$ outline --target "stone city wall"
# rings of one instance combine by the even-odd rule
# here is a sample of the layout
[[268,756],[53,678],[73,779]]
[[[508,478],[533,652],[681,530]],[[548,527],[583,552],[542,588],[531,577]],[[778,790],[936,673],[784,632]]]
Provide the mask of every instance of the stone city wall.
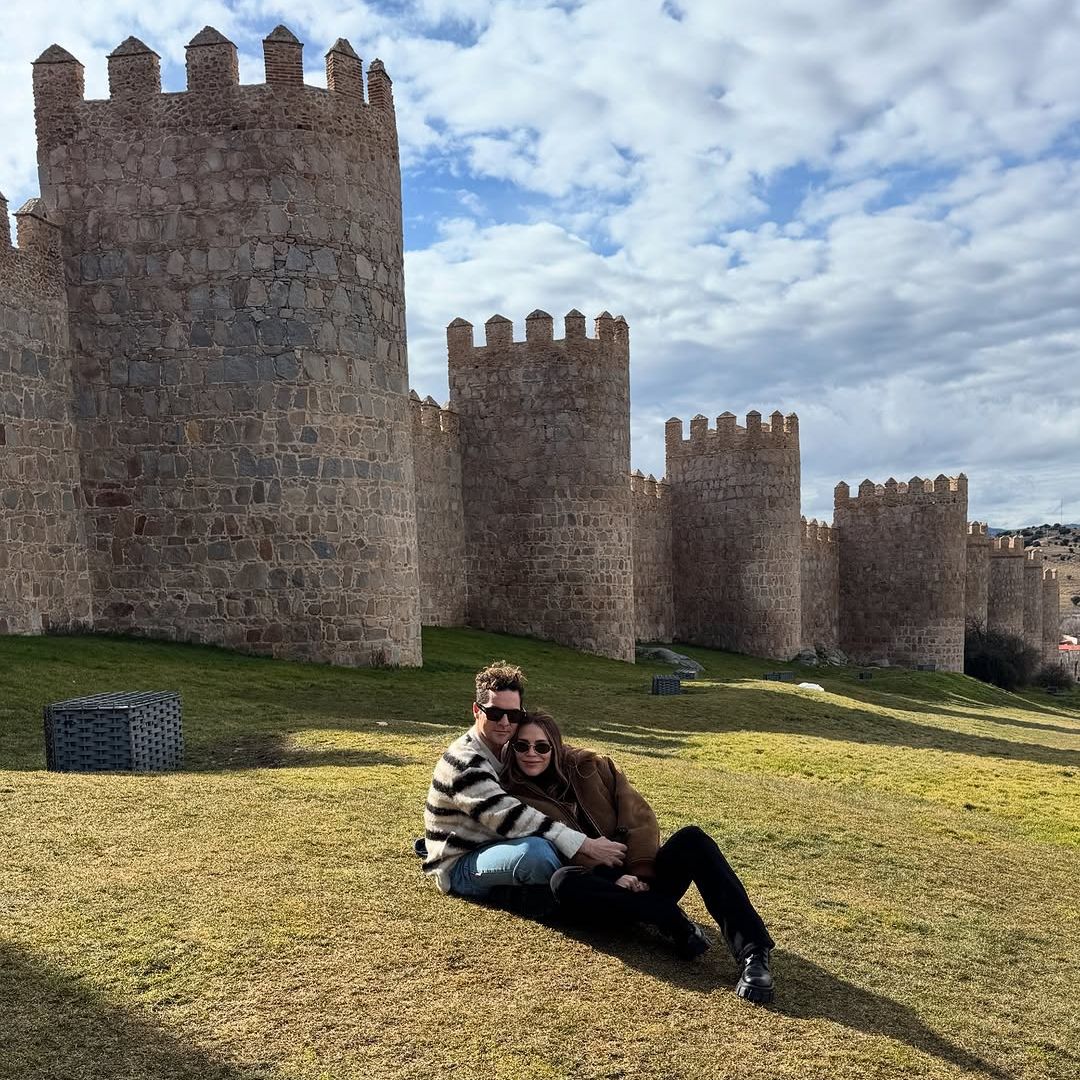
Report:
[[1041,648],[1044,664],[1055,665],[1060,662],[1061,656],[1059,649],[1061,638],[1061,613],[1058,574],[1057,569],[1046,569],[1042,583],[1043,590],[1042,613],[1042,639]]
[[834,525],[839,531],[841,648],[860,663],[883,659],[902,666],[933,665],[940,670],[963,671],[967,527],[967,479],[963,474],[952,478],[941,475],[930,481],[915,476],[906,485],[891,479],[881,486],[867,480],[861,484],[854,498],[845,482],[836,487]]
[[236,47],[209,27],[187,46],[187,91],[162,94],[157,54],[132,37],[108,56],[110,99],[84,101],[82,63],[54,45],[33,66],[40,180],[48,213],[61,216],[75,363],[75,391],[97,628],[218,643],[266,654],[347,664],[420,663],[419,588],[411,429],[408,400],[398,146],[390,80],[377,60],[366,73],[349,43],[339,40],[327,56],[327,90],[303,85],[302,45],[281,26],[264,41],[266,83],[239,86]]
[[463,626],[466,622],[465,551],[460,432],[457,414],[450,407],[441,408],[431,396],[422,401],[416,393],[411,392],[420,587],[420,616],[423,626]]
[[653,475],[643,476],[639,469],[631,475],[631,491],[633,514],[633,565],[635,633],[637,641],[668,642],[674,637],[674,619],[672,580],[672,531],[670,490],[664,479],[658,482]]
[[803,518],[801,567],[801,640],[804,648],[826,647],[835,649],[839,644],[839,544],[835,531],[829,524]]
[[1039,549],[1030,548],[1025,550],[1024,583],[1023,636],[1027,645],[1041,655],[1043,654],[1043,584],[1044,570],[1042,553]]
[[673,582],[676,636],[680,641],[784,660],[798,653],[801,645],[801,575],[800,454],[797,416],[774,412],[766,425],[757,411],[748,413],[745,427],[738,426],[734,414],[722,413],[714,430],[702,414],[691,419],[689,440],[683,438],[683,421],[674,417],[666,423],[667,479],[671,488],[673,531]]
[[1025,568],[1026,564],[1022,537],[994,537],[990,545],[990,577],[989,581],[987,625],[989,629],[1024,639],[1025,585]]
[[595,320],[595,337],[586,336],[585,316],[574,310],[565,317],[565,338],[554,340],[552,316],[536,310],[526,320],[526,340],[514,342],[511,321],[496,315],[485,323],[485,344],[474,345],[472,325],[459,318],[447,327],[451,404],[460,416],[469,624],[488,631],[529,634],[589,652],[629,661],[634,659],[634,603],[630,469],[629,385],[629,336],[626,322],[605,312]]
[[985,523],[971,522],[968,526],[966,564],[965,605],[965,617],[967,625],[985,628],[987,624],[990,571],[990,540]]
[[71,356],[59,228],[48,219],[41,200],[30,200],[17,214],[18,249],[11,244],[7,202],[0,194],[0,633],[31,634],[91,625],[92,605],[85,536],[81,515],[82,496],[72,411]]

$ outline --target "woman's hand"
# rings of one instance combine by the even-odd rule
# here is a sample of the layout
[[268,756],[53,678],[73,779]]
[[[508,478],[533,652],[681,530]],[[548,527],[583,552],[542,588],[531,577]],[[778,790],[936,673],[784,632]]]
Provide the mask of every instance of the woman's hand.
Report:
[[586,839],[577,853],[580,858],[574,859],[580,865],[617,867],[623,864],[627,849],[625,844],[609,840],[603,837]]
[[635,875],[628,874],[624,874],[617,879],[615,883],[618,886],[633,892],[641,892],[648,891],[649,885]]

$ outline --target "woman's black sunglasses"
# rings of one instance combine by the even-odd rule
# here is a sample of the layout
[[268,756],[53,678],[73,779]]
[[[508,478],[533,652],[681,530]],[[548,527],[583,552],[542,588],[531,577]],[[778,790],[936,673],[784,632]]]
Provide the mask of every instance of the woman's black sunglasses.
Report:
[[483,711],[488,720],[497,724],[505,716],[512,725],[516,725],[522,723],[526,715],[525,711],[521,709],[507,709],[497,706],[477,703],[477,708]]
[[552,744],[545,740],[537,740],[531,743],[527,740],[521,739],[514,739],[511,744],[514,751],[518,753],[526,753],[532,748],[537,753],[544,756],[552,751]]

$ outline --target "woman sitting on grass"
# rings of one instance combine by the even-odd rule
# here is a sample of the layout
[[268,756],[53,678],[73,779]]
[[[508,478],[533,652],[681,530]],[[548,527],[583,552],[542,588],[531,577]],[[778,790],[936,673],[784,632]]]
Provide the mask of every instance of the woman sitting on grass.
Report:
[[627,844],[625,865],[617,869],[575,864],[557,870],[550,884],[561,909],[574,919],[603,923],[644,923],[654,926],[689,960],[702,954],[711,944],[698,927],[677,904],[692,883],[696,884],[708,911],[718,924],[741,970],[736,989],[739,996],[761,1003],[773,1000],[773,982],[768,963],[773,941],[741,883],[714,841],[696,825],[682,828],[661,846],[655,812],[608,757],[564,744],[556,721],[544,712],[530,712],[513,738],[504,783],[507,793],[573,829]]

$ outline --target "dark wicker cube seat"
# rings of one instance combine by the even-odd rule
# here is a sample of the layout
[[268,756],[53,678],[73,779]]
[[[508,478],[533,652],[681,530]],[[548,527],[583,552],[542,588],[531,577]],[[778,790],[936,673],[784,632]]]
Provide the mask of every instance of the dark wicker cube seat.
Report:
[[50,704],[44,710],[47,768],[53,771],[86,772],[111,771],[149,772],[174,770],[182,767],[183,749],[180,694],[171,691],[99,694]]
[[652,694],[657,695],[674,695],[679,693],[681,689],[681,682],[677,675],[654,675],[652,678]]

